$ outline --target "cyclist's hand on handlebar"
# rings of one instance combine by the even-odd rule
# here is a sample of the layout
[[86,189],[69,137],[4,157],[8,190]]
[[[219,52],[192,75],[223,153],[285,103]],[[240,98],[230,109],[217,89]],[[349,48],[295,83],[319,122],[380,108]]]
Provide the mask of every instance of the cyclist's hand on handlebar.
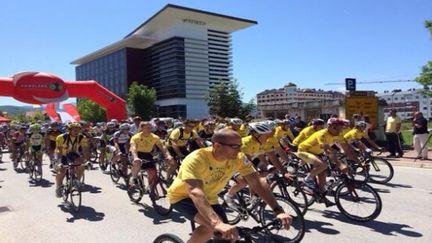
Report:
[[282,227],[287,230],[290,228],[290,225],[292,221],[292,217],[289,214],[285,213],[280,213],[276,216],[279,220],[280,218],[281,224],[282,222]]
[[215,226],[215,231],[220,233],[222,238],[228,240],[229,240],[232,242],[239,240],[239,237],[238,232],[236,227],[232,225],[226,224],[221,221]]

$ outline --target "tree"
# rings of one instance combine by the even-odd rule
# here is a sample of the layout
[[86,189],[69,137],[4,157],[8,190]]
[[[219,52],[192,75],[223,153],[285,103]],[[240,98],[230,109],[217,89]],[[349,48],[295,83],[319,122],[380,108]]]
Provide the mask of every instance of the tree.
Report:
[[[432,61],[429,61],[427,64],[422,67],[422,72],[421,72],[419,77],[416,78],[416,81],[424,86],[424,88],[423,93],[428,94],[426,95],[432,96],[432,92],[429,87],[429,85],[432,85]],[[432,36],[432,21],[428,20],[426,21],[425,22],[425,27],[428,29]]]
[[218,85],[209,91],[209,94],[206,98],[209,111],[211,115],[216,115],[222,117],[238,117],[244,119],[249,116],[251,112],[255,107],[254,101],[252,100],[247,104],[243,104],[242,99],[242,94],[239,90],[237,81],[233,81],[232,83],[226,84],[222,82]]
[[154,116],[156,109],[155,103],[156,101],[156,91],[154,88],[150,88],[141,84],[138,84],[138,82],[134,82],[130,85],[129,89],[127,101],[129,110],[135,115],[141,116],[145,120],[150,120]]
[[91,122],[95,122],[106,121],[106,111],[98,104],[90,100],[86,99],[79,99],[78,103],[77,104],[77,108],[81,118],[83,120]]

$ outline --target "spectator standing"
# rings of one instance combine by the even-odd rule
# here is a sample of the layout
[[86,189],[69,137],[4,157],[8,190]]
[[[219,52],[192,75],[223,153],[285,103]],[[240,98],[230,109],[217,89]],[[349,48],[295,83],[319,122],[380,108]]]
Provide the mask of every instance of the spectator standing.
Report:
[[416,112],[414,115],[413,122],[412,120],[413,128],[413,141],[414,149],[416,150],[417,154],[416,160],[417,159],[423,160],[428,159],[428,145],[427,147],[428,134],[427,121],[423,116],[422,112]]
[[391,110],[388,117],[386,122],[385,133],[387,139],[388,145],[388,151],[391,153],[386,157],[390,158],[399,157],[403,157],[403,152],[401,144],[399,135],[401,126],[401,119],[396,115],[396,111],[395,109],[391,109]]

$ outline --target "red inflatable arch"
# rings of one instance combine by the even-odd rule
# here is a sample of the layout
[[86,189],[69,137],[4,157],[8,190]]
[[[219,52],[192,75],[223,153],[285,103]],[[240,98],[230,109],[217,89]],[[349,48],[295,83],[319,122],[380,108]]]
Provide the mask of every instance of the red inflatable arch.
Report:
[[6,78],[0,77],[0,96],[10,96],[22,102],[33,104],[44,104],[61,102],[71,97],[76,97],[87,98],[97,103],[105,108],[108,120],[114,119],[123,120],[127,118],[126,102],[122,99],[110,91],[94,81],[65,81],[55,75],[41,72],[22,72],[17,74],[16,74],[11,78]]

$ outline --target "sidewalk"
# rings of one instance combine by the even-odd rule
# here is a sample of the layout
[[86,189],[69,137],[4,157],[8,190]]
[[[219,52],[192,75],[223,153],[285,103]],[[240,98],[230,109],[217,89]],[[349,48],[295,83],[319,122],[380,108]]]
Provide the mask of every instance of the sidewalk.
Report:
[[[428,160],[423,160],[415,159],[418,155],[416,151],[414,150],[404,150],[404,157],[400,158],[385,158],[394,166],[401,166],[410,167],[423,168],[432,169],[432,152],[430,149],[428,152]],[[388,153],[384,152],[384,153],[378,156],[379,157],[384,157],[388,155]]]

